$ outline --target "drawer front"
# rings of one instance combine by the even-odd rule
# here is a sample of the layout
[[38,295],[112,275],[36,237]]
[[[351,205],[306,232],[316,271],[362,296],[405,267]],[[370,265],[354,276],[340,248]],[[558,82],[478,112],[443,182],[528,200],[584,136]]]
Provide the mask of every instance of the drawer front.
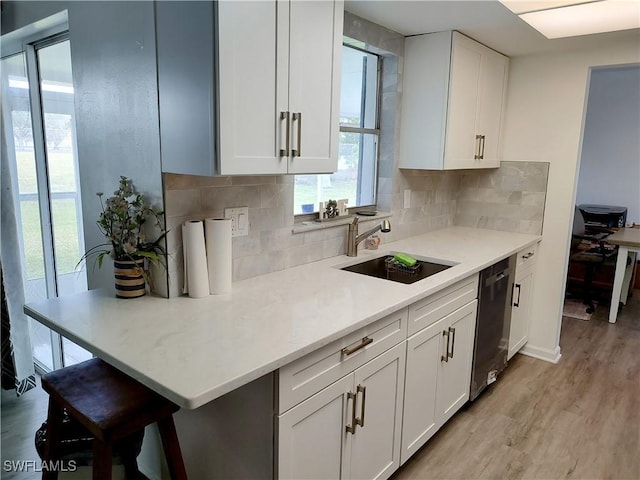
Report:
[[516,268],[524,268],[527,266],[535,264],[537,252],[538,245],[537,243],[522,250],[517,253],[517,263]]
[[421,300],[409,306],[408,321],[408,335],[412,335],[468,303],[477,298],[478,286],[478,273],[463,280]]
[[407,308],[404,308],[311,353],[279,369],[279,390],[278,413],[282,413],[379,355],[390,348],[406,339],[407,331]]

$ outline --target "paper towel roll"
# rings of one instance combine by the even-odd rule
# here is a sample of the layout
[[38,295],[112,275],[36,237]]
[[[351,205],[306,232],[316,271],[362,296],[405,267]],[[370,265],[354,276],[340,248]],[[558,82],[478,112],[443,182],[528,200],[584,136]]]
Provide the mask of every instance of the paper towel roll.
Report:
[[231,292],[232,282],[232,219],[219,219],[209,218],[204,220],[209,288],[210,294],[222,294]]
[[209,287],[204,230],[202,220],[192,220],[184,223],[182,227],[183,239],[183,249],[185,268],[185,284],[189,297],[196,298],[201,298],[209,295]]

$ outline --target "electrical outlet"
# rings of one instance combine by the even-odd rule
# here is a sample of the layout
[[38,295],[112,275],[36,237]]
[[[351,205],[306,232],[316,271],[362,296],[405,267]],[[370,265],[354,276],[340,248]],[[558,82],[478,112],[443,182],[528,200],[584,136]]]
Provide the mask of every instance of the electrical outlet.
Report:
[[235,207],[231,208],[224,208],[224,219],[232,219],[232,237],[243,236],[247,236],[249,233],[249,222],[248,207]]

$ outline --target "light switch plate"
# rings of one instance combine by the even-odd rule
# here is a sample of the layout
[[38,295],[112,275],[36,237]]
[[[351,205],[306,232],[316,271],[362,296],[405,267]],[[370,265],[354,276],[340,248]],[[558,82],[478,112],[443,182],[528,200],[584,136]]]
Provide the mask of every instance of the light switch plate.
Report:
[[243,236],[247,236],[249,233],[249,222],[248,207],[235,207],[231,208],[224,208],[224,215],[225,219],[232,219],[232,237]]
[[411,190],[409,189],[405,189],[404,192],[403,204],[403,208],[407,209],[411,207]]

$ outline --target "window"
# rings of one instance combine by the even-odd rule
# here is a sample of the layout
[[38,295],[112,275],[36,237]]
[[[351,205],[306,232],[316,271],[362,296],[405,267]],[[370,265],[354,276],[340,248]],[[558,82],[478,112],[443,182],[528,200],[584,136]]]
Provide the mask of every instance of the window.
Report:
[[[36,43],[25,45],[24,51],[2,59],[2,112],[14,200],[19,233],[19,250],[23,267],[22,277],[27,302],[78,292],[88,289],[85,272],[75,272],[75,266],[84,251],[84,245],[75,132],[74,96],[69,39],[66,35],[58,35]],[[91,358],[89,353],[37,322],[31,320],[31,333],[34,361],[44,372]]]
[[294,214],[318,212],[318,203],[330,200],[348,199],[348,208],[375,205],[379,132],[379,110],[381,57],[348,45],[344,45],[342,53],[342,68],[340,114],[340,131],[338,169],[334,174],[310,175],[299,175],[295,176],[294,197]]

